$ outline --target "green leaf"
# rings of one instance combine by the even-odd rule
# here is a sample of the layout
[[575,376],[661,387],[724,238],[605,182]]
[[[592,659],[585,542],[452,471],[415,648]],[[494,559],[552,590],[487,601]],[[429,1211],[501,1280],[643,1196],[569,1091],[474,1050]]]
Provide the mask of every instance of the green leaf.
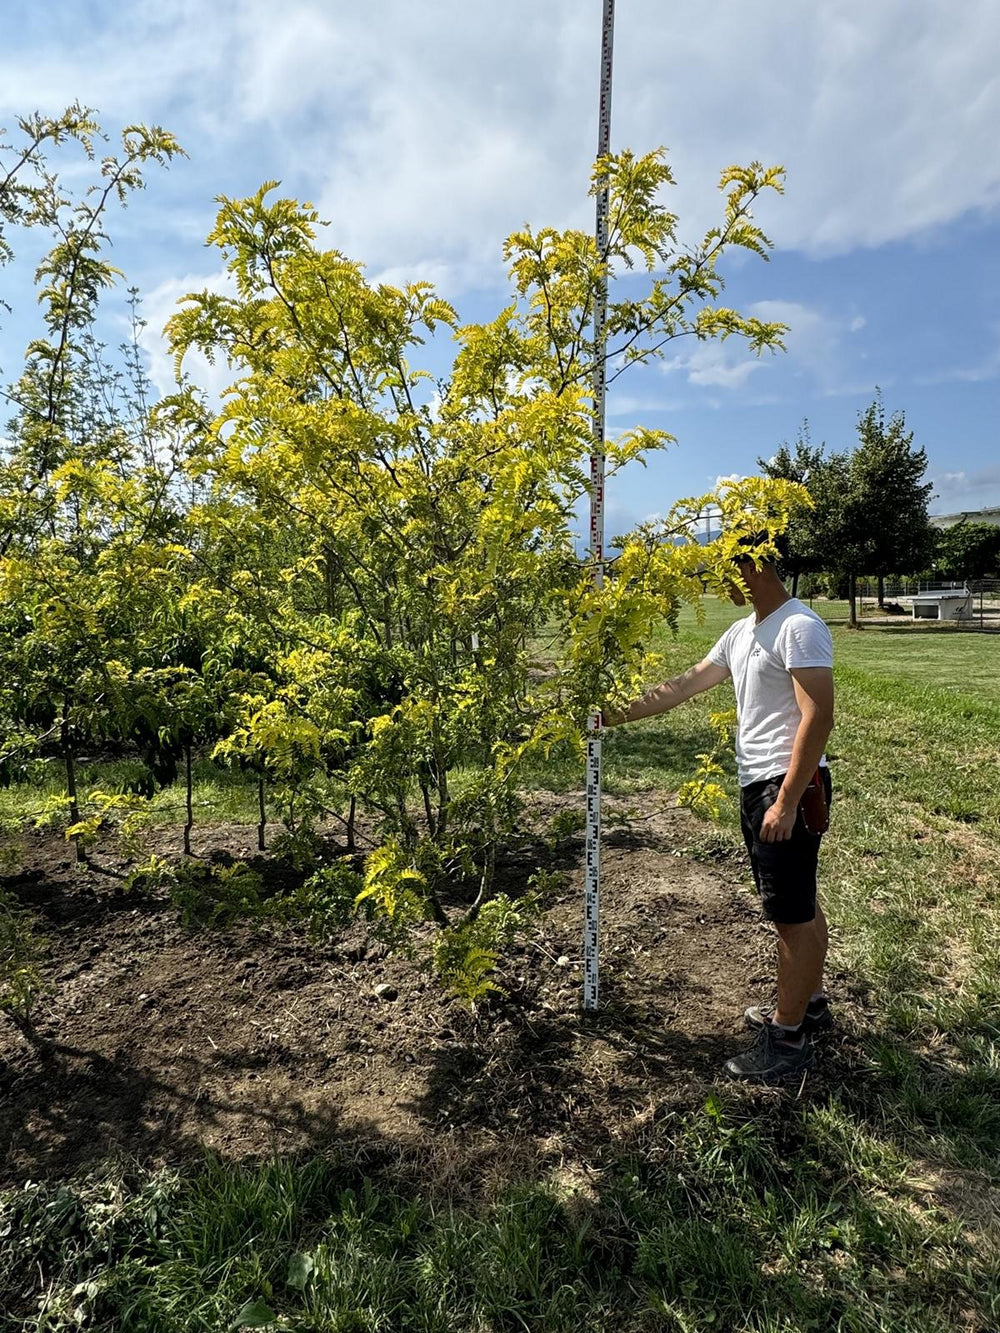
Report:
[[261,1328],[266,1327],[276,1322],[277,1316],[264,1302],[258,1300],[249,1302],[244,1306],[230,1326],[230,1330],[245,1328]]
[[286,1281],[289,1286],[303,1292],[314,1269],[315,1264],[311,1255],[297,1251],[290,1259]]

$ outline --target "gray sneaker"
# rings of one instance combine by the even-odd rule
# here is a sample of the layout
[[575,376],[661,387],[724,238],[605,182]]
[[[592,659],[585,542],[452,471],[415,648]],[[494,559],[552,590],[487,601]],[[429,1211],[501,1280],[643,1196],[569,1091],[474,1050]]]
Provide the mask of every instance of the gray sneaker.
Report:
[[[802,1024],[802,1029],[806,1036],[816,1035],[828,1031],[834,1026],[835,1020],[828,1002],[825,998],[818,1001],[812,1001],[808,1004]],[[769,1007],[751,1007],[745,1010],[745,1024],[752,1029],[758,1029],[769,1023],[775,1011]]]
[[724,1069],[729,1077],[749,1082],[770,1084],[801,1074],[813,1065],[814,1053],[811,1042],[804,1035],[798,1045],[783,1039],[778,1035],[781,1031],[768,1023],[758,1029],[754,1040],[746,1051],[726,1062]]

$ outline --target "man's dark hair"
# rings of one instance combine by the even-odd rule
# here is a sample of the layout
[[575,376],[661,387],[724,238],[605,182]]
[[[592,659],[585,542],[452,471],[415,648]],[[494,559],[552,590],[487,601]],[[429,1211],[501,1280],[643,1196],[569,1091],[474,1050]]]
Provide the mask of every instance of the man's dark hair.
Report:
[[[747,548],[747,554],[733,556],[733,562],[738,565],[752,561],[773,566],[781,577],[788,558],[788,547],[787,538],[784,533],[773,539],[765,530],[741,537],[738,542],[739,548]],[[770,541],[777,549],[777,554],[755,555],[756,549]]]

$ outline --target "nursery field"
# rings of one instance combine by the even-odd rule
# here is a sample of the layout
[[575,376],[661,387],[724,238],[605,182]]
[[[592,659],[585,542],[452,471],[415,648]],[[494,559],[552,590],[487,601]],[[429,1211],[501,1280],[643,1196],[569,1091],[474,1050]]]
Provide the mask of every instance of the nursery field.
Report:
[[[389,954],[357,925],[317,944],[303,925],[220,914],[214,923],[193,920],[156,884],[126,889],[121,849],[98,843],[85,870],[54,831],[26,833],[0,872],[47,942],[45,992],[29,1019],[0,1018],[0,1329],[153,1331],[271,1327],[298,1330],[550,1330],[983,1333],[1000,1325],[1000,679],[993,637],[840,626],[842,605],[816,602],[833,627],[838,677],[837,725],[830,747],[836,798],[821,871],[832,936],[830,991],[839,1019],[802,1084],[760,1091],[726,1085],[720,1065],[744,1041],[743,1006],[769,998],[773,941],[758,915],[731,805],[716,826],[677,808],[672,793],[692,774],[727,686],[664,717],[607,736],[601,1012],[580,1014],[583,841],[568,815],[579,808],[580,772],[558,759],[534,772],[520,834],[497,868],[498,883],[514,898],[534,875],[544,910],[529,935],[500,962],[499,990],[472,1012],[412,958]],[[256,791],[204,759],[196,765],[194,855],[257,868],[269,892],[294,888],[295,868],[256,851]],[[688,613],[661,645],[667,673],[694,662],[738,612],[713,604],[702,627]],[[167,791],[141,850],[179,861],[182,814]],[[0,793],[0,815],[33,810],[46,793],[22,785]]]

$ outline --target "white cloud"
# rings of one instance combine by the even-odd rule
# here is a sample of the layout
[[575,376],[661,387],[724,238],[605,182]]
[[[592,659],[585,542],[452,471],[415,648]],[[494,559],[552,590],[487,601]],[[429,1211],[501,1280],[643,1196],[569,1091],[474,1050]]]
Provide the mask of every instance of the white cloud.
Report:
[[749,377],[755,370],[760,369],[763,363],[759,361],[746,359],[732,364],[727,364],[721,359],[717,362],[712,358],[706,358],[706,364],[692,364],[688,377],[690,383],[697,385],[722,387],[731,389],[743,387]]
[[[147,368],[151,381],[160,394],[168,394],[176,390],[173,355],[169,350],[164,330],[166,323],[186,295],[206,290],[230,295],[236,289],[233,280],[225,270],[205,275],[190,275],[164,281],[144,296],[142,310],[147,325],[140,334],[139,343],[147,359]],[[214,401],[220,400],[223,391],[233,382],[234,374],[223,357],[217,358],[212,365],[200,351],[193,350],[185,357],[184,368],[194,382]]]
[[[496,281],[501,237],[522,222],[592,225],[584,184],[595,144],[600,6],[568,0],[515,0],[493,7],[443,0],[430,7],[389,0],[365,6],[330,5],[322,0],[287,0],[280,13],[260,0],[210,7],[192,0],[91,5],[85,22],[71,0],[52,0],[33,30],[28,24],[0,58],[0,114],[61,105],[76,95],[99,106],[108,124],[142,118],[185,131],[194,160],[185,179],[210,182],[201,202],[208,222],[210,195],[239,169],[283,178],[293,191],[309,194],[332,223],[331,243],[376,267],[428,264],[449,274],[450,289]],[[788,195],[760,202],[759,215],[780,246],[823,255],[920,235],[965,213],[1000,206],[1000,159],[994,151],[1000,99],[994,56],[1000,42],[1000,7],[992,0],[965,0],[960,20],[938,0],[833,0],[822,6],[775,0],[767,7],[637,0],[617,12],[612,142],[641,149],[666,141],[679,183],[671,195],[687,237],[719,217],[713,190],[720,168],[732,161],[782,161],[788,169]]]
[[668,374],[678,371],[684,372],[688,384],[704,387],[717,387],[733,390],[743,388],[752,374],[768,364],[764,359],[743,356],[735,350],[736,345],[719,342],[697,343],[690,351],[664,360],[661,367],[664,373]]
[[[759,301],[748,306],[747,313],[763,320],[786,324],[785,353],[746,356],[737,340],[701,343],[662,362],[662,369],[667,374],[683,372],[688,383],[694,386],[720,388],[732,391],[748,389],[751,376],[778,364],[794,375],[806,376],[823,395],[853,394],[859,391],[856,374],[849,373],[856,350],[845,348],[845,339],[855,328],[856,320],[823,311],[800,302],[784,299]],[[785,400],[783,396],[768,390],[744,394],[739,401],[747,406],[773,406]],[[859,387],[863,393],[874,387],[866,381]],[[883,376],[887,385],[890,377]]]
[[780,245],[823,255],[916,235],[971,210],[995,208],[1000,200],[1000,164],[993,149],[1000,97],[994,58],[1000,36],[1000,9],[989,0],[969,0],[958,24],[951,9],[932,0],[885,0],[875,7],[862,0],[834,0],[823,6],[775,0],[767,6],[699,5],[690,0],[664,7],[649,1],[631,8],[615,46],[630,90],[641,89],[635,111],[626,108],[618,117],[627,141],[639,141],[656,123],[672,147],[681,180],[705,182],[722,162],[755,159],[783,162],[789,172],[787,197],[762,203],[759,214]]
[[[847,337],[865,325],[864,317],[850,319],[840,314],[827,312],[799,302],[784,300],[766,300],[750,304],[747,312],[765,320],[785,323],[789,328],[785,335],[786,359],[793,373],[807,375],[823,396],[850,396],[874,391],[875,381],[866,375],[859,376],[856,361],[865,359],[864,353],[847,344]],[[883,387],[890,387],[894,377],[883,371],[878,378]]]
[[787,405],[792,400],[786,395],[771,393],[763,393],[761,394],[750,394],[742,400],[742,404],[747,407],[769,407]]
[[679,399],[653,394],[629,394],[616,390],[607,397],[607,420],[621,422],[627,420],[633,422],[637,419],[644,419],[653,414],[683,410],[685,404]]
[[373,286],[384,285],[400,288],[419,282],[426,282],[439,289],[455,281],[456,277],[462,282],[463,278],[471,283],[475,275],[471,271],[464,275],[454,267],[440,261],[414,261],[408,264],[392,265],[374,270],[368,269],[365,274],[366,280]]
[[929,478],[935,488],[930,507],[932,513],[941,514],[962,512],[997,506],[1000,502],[1000,465],[992,465],[981,469],[971,471],[965,470],[943,472]]
[[[301,2],[291,8],[299,39],[275,45],[273,8],[260,4],[246,5],[248,50],[241,69],[241,103],[247,116],[289,117],[298,130],[306,106],[312,110],[308,134],[286,133],[283,144],[296,173],[312,180],[317,208],[331,222],[330,243],[375,266],[429,264],[446,291],[499,279],[501,239],[526,221],[592,224],[584,188],[593,146],[578,135],[589,102],[573,56],[586,60],[593,25],[579,7],[562,0],[541,7],[522,2],[488,10],[455,0],[438,0],[431,23],[424,7],[386,0],[376,22],[371,8],[342,6],[333,23],[316,4]],[[303,45],[318,55],[303,62]]]
[[804,304],[786,300],[765,300],[753,304],[750,308],[751,314],[764,320],[784,323],[789,327],[784,339],[788,357],[811,371],[821,379],[828,379],[844,327],[842,322]]
[[849,330],[852,334],[858,332],[866,326],[867,322],[866,317],[859,315],[850,320]]

